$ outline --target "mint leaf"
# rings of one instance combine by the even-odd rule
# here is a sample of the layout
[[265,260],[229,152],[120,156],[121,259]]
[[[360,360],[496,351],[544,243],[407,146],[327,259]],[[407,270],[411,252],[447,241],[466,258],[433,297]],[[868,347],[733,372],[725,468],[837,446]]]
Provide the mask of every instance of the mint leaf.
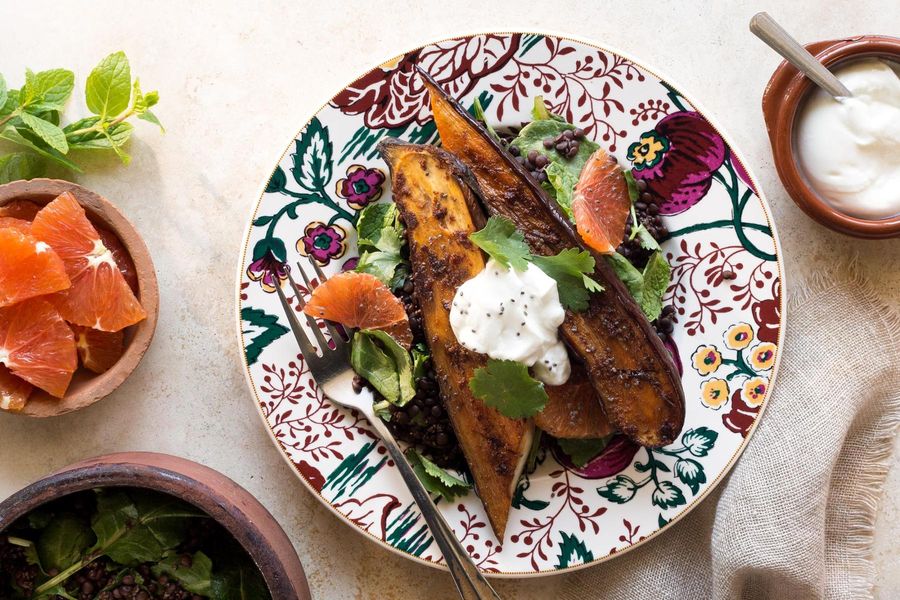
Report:
[[412,347],[411,353],[413,362],[413,378],[414,382],[428,374],[425,365],[430,358],[430,354],[427,347],[423,343],[419,343]]
[[8,97],[8,92],[7,85],[5,79],[1,73],[0,76],[0,111],[4,107],[7,101]]
[[62,110],[74,87],[74,72],[64,69],[54,69],[37,73],[27,82],[28,90],[22,90],[30,97],[29,104],[30,112],[35,112],[51,110]]
[[371,274],[395,290],[402,286],[409,271],[408,263],[401,253],[405,242],[405,230],[399,223],[399,214],[396,207],[393,203],[369,205],[360,212],[357,223],[358,245],[361,254],[355,271]]
[[444,470],[412,448],[408,448],[405,454],[413,469],[426,490],[434,494],[438,494],[449,501],[466,494],[471,487],[470,484]]
[[570,220],[574,220],[574,215],[572,211],[572,205],[574,193],[574,189],[578,180],[577,176],[573,174],[571,170],[566,168],[558,162],[552,162],[544,169],[548,179],[543,186],[556,201],[566,214]]
[[571,460],[574,465],[579,468],[585,466],[588,462],[599,454],[607,445],[611,439],[612,435],[603,438],[587,439],[566,439],[558,438],[557,442],[560,448]]
[[642,248],[653,251],[658,250],[660,247],[658,243],[643,224],[642,224],[633,230],[630,239],[637,238]]
[[412,374],[413,366],[409,353],[388,334],[379,330],[361,330],[356,332],[353,338],[351,353],[351,365],[356,372],[367,380],[387,400],[399,406],[405,405],[415,394],[415,387]]
[[78,173],[84,172],[79,166],[67,158],[62,153],[46,144],[42,139],[26,128],[8,127],[0,133],[0,138],[27,147],[41,155],[46,157],[69,169]]
[[355,269],[359,273],[366,273],[374,276],[393,289],[396,286],[393,285],[397,268],[403,260],[399,253],[394,252],[374,251],[362,253]]
[[29,113],[24,112],[19,115],[22,121],[29,129],[49,146],[54,149],[63,154],[67,153],[69,149],[65,134],[62,129],[50,122]]
[[498,410],[501,414],[514,419],[531,417],[543,409],[548,399],[543,383],[531,377],[526,366],[516,361],[489,359],[486,366],[476,370],[468,385],[474,396],[482,400],[485,404]]
[[134,127],[125,121],[102,130],[96,129],[76,134],[77,131],[94,127],[100,121],[100,117],[94,116],[82,119],[66,126],[63,130],[66,135],[71,149],[110,149],[124,144],[130,137]]
[[0,117],[6,117],[16,110],[19,105],[19,90],[7,90],[5,102],[0,105]]
[[157,118],[149,109],[153,106],[158,103],[159,97],[158,92],[155,91],[149,92],[145,95],[142,91],[140,85],[139,78],[136,78],[133,84],[132,93],[133,110],[139,119],[143,119],[156,125],[165,133],[165,129]]
[[0,157],[0,184],[8,183],[12,181],[33,179],[44,175],[45,171],[45,163],[36,155],[29,153],[12,153]]
[[93,113],[102,117],[116,116],[128,108],[131,94],[131,75],[129,62],[124,52],[120,51],[106,57],[96,66],[87,79],[85,92],[87,106]]
[[659,317],[663,305],[662,300],[670,282],[670,266],[663,256],[661,251],[656,251],[651,256],[643,272],[643,290],[639,303],[648,320],[652,321]]
[[471,240],[491,257],[504,266],[513,268],[523,272],[527,267],[527,260],[530,256],[530,251],[521,232],[517,231],[511,220],[496,215],[489,218],[484,228],[468,236]]
[[566,309],[574,311],[582,311],[588,309],[589,299],[589,291],[602,291],[602,286],[588,276],[594,272],[595,261],[588,251],[573,248],[562,250],[557,256],[532,256],[532,262],[549,276],[557,282],[560,301]]
[[632,264],[628,259],[614,251],[612,254],[605,255],[606,260],[629,291],[636,301],[640,302],[640,299],[643,292],[643,275]]
[[367,206],[361,210],[358,216],[356,226],[359,247],[369,246],[376,247],[383,229],[398,227],[398,211],[395,203],[376,203]]
[[165,129],[155,114],[154,114],[149,109],[138,115],[138,119],[146,121],[158,126],[165,133]]

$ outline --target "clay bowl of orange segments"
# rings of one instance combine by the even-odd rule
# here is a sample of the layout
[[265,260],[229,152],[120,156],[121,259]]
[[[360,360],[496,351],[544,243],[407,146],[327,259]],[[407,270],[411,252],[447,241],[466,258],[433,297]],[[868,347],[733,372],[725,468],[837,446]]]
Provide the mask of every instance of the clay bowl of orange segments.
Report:
[[158,320],[159,292],[155,269],[145,243],[131,222],[110,202],[98,194],[71,182],[49,179],[36,179],[29,181],[18,181],[0,186],[0,207],[16,200],[30,201],[43,207],[64,192],[72,193],[84,209],[92,223],[114,233],[134,262],[137,285],[137,297],[147,314],[146,318],[124,330],[124,352],[116,363],[103,374],[95,374],[82,367],[77,370],[63,398],[56,398],[37,388],[33,390],[24,408],[12,414],[36,417],[48,417],[60,415],[86,407],[109,395],[121,385],[136,368],[151,343]]

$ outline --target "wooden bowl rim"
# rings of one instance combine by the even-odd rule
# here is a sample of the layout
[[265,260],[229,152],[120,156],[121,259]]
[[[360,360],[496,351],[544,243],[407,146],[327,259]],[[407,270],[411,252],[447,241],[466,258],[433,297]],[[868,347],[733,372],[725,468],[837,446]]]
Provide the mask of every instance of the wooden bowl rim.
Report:
[[199,508],[225,528],[247,552],[263,576],[274,600],[310,600],[311,596],[303,566],[289,538],[270,512],[248,491],[223,474],[202,464],[172,455],[147,452],[126,452],[100,456],[74,463],[27,486],[0,503],[0,533],[18,519],[43,504],[77,492],[100,487],[125,487],[146,489],[169,494]]
[[105,373],[90,377],[79,390],[60,399],[41,396],[30,398],[23,410],[11,413],[31,417],[52,417],[82,409],[95,403],[115,391],[131,374],[140,362],[150,345],[158,322],[159,304],[159,289],[155,270],[150,253],[143,239],[133,224],[115,205],[99,194],[77,184],[62,180],[40,178],[0,185],[0,206],[17,199],[24,200],[33,200],[37,197],[55,197],[66,191],[71,192],[77,200],[118,237],[132,258],[137,276],[139,299],[147,314],[147,318],[133,326],[133,336],[124,353],[117,363]]

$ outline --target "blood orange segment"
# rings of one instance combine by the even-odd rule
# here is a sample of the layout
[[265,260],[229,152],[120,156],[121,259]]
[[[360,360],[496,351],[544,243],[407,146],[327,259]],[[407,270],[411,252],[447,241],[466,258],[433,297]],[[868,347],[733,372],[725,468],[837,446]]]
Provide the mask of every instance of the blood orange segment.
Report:
[[82,365],[89,370],[95,373],[104,373],[117,363],[124,351],[124,335],[123,331],[113,332],[105,332],[75,325],[72,327],[75,337],[76,348]]
[[77,366],[77,354],[72,331],[51,303],[41,298],[34,298],[0,309],[0,361],[15,375],[56,397],[63,397]]
[[626,223],[631,207],[631,203],[623,171],[604,149],[598,149],[588,160],[581,173],[573,195],[572,208],[578,232],[588,246],[601,253],[613,253],[624,237]]
[[31,222],[42,207],[34,202],[24,200],[13,200],[0,207],[0,217],[11,217]]
[[27,382],[17,377],[11,373],[7,367],[0,365],[0,409],[11,411],[18,411],[25,407],[26,402],[32,391],[33,387]]
[[71,284],[62,260],[50,248],[47,244],[40,242],[34,237],[15,228],[8,226],[0,230],[0,308],[32,297],[49,294],[69,288]]
[[143,320],[146,314],[117,266],[111,251],[104,245],[98,232],[88,220],[84,211],[72,194],[66,192],[43,208],[37,215],[32,224],[32,233],[39,239],[49,244],[63,260],[72,285],[65,293],[58,295],[54,301],[63,317],[69,322],[103,331],[115,332]]
[[0,217],[0,229],[13,229],[22,233],[30,235],[30,222],[22,219],[11,217]]
[[352,328],[384,330],[403,346],[409,348],[412,342],[412,335],[407,314],[401,301],[377,278],[369,274],[353,272],[344,272],[332,277],[314,289],[311,297],[304,308],[304,312],[311,316],[339,323]]
[[119,270],[134,293],[138,294],[138,280],[135,266],[131,256],[116,234],[102,227],[96,226],[97,231],[103,244],[111,253]]

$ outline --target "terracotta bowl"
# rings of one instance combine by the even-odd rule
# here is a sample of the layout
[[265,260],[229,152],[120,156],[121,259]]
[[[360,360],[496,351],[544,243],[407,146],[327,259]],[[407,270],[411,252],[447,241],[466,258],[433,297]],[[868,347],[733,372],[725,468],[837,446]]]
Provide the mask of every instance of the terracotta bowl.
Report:
[[73,464],[30,485],[0,503],[0,533],[25,514],[46,503],[77,492],[104,487],[127,487],[147,489],[172,495],[204,511],[226,529],[247,552],[261,572],[274,600],[307,600],[311,598],[304,570],[288,537],[274,518],[250,493],[222,474],[200,464],[170,455],[137,452],[106,455]]
[[116,234],[130,255],[134,263],[138,282],[138,298],[147,313],[147,319],[125,330],[125,351],[119,361],[108,371],[98,375],[81,368],[76,372],[64,398],[58,399],[35,387],[24,409],[16,413],[33,417],[46,417],[59,415],[86,407],[107,396],[120,386],[135,369],[151,343],[157,323],[159,307],[159,293],[155,270],[147,247],[132,223],[111,203],[99,195],[76,184],[60,180],[36,179],[29,181],[19,181],[0,186],[0,207],[14,200],[27,200],[44,206],[65,191],[71,192],[85,209],[92,221]]
[[[795,154],[795,126],[799,110],[815,87],[813,83],[788,63],[783,62],[776,70],[769,82],[763,95],[762,106],[776,166],[780,179],[791,197],[804,212],[821,224],[841,233],[863,238],[887,238],[900,236],[900,215],[882,220],[869,220],[852,217],[837,210],[829,204],[809,185]],[[870,35],[808,44],[806,48],[824,64],[832,69],[842,63],[867,57],[878,57],[900,64],[900,38]]]

